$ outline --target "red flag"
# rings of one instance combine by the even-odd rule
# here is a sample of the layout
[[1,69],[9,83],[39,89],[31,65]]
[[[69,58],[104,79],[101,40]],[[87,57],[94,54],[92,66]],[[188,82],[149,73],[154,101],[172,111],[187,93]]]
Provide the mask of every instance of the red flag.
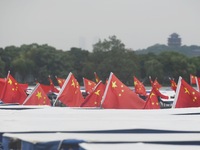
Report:
[[174,79],[169,78],[171,85],[171,89],[175,91],[176,92],[177,85],[175,81],[174,80]]
[[172,108],[178,108],[195,107],[200,107],[200,93],[197,91],[191,86],[183,79],[181,78],[183,77],[179,77],[179,79],[176,92],[175,98],[173,104]]
[[23,104],[24,105],[47,105],[51,106],[51,104],[50,100],[42,88],[39,83],[38,83],[32,92],[26,99]]
[[154,87],[155,85],[157,89],[160,89],[162,87],[161,84],[156,80],[158,79],[155,79],[153,85]]
[[156,87],[153,87],[150,93],[147,98],[144,108],[145,109],[160,109],[160,107],[158,99],[158,94],[157,96],[158,93],[156,89],[154,88]]
[[103,108],[114,109],[140,109],[144,108],[145,101],[140,98],[139,97],[138,95],[125,85],[112,73],[111,73],[105,90],[102,101],[102,106]]
[[100,107],[101,102],[102,98],[105,88],[105,85],[101,82],[103,81],[99,81],[99,83],[97,84],[92,92],[93,93],[91,93],[86,97],[84,102],[82,103],[81,107]]
[[25,84],[20,83],[21,88],[26,92],[27,88],[28,88],[28,84],[25,83]]
[[41,85],[39,86],[41,86],[45,93],[47,94],[52,92],[52,86],[48,85],[41,84],[42,83],[38,83],[36,83]]
[[195,78],[197,77],[191,74],[190,75],[190,84],[196,84],[196,79]]
[[62,88],[63,85],[65,81],[65,79],[56,77],[58,83],[60,88]]
[[55,87],[53,82],[50,76],[48,77],[49,79],[51,90],[51,92],[59,93],[59,90]]
[[64,84],[57,97],[56,101],[59,100],[64,104],[67,106],[72,107],[80,107],[83,102],[84,102],[84,96],[83,98],[82,94],[80,90],[80,87],[78,82],[72,73],[70,72]]
[[94,72],[95,78],[96,83],[98,83],[100,80],[96,72]]
[[142,95],[143,96],[147,96],[146,90],[145,87],[142,82],[140,82],[134,75],[134,85],[136,94]]
[[88,94],[92,92],[93,91],[95,86],[96,86],[96,83],[86,78],[83,78],[83,82],[84,84],[85,90]]
[[23,89],[22,89],[20,85],[10,74],[10,72],[9,72],[4,86],[3,90],[1,94],[1,100],[5,103],[17,103],[22,104],[26,98],[27,96],[27,95]]
[[154,81],[151,79],[151,76],[149,76],[150,82],[152,87],[155,86],[156,86],[156,88],[160,89],[162,87],[161,84],[157,81],[157,77]]
[[3,90],[4,86],[6,82],[6,78],[0,78],[0,97]]

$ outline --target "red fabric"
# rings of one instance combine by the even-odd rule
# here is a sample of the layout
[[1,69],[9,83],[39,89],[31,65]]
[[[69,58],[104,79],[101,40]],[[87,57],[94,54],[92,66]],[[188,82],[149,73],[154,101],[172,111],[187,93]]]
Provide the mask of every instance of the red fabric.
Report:
[[20,82],[20,85],[24,91],[26,91],[28,87],[28,84],[21,84]]
[[82,103],[81,107],[100,107],[103,94],[104,94],[105,89],[105,85],[100,81],[95,88],[92,93],[91,93],[86,97],[84,102]]
[[136,94],[139,94],[143,96],[147,96],[146,90],[145,87],[142,82],[140,82],[134,75],[134,85]]
[[0,97],[3,90],[4,86],[6,82],[6,78],[0,78]]
[[52,87],[49,85],[40,84],[40,85],[46,94],[50,93],[51,91],[52,93]]
[[145,109],[160,109],[159,101],[158,100],[158,96],[160,96],[156,94],[158,94],[157,89],[154,88],[156,87],[153,87],[150,93],[147,98],[144,108]]
[[32,93],[28,96],[23,105],[47,105],[51,106],[50,100],[42,88],[40,84],[37,84],[35,88]]
[[170,79],[171,87],[171,89],[175,91],[176,92],[177,85],[175,81],[172,79]]
[[184,80],[185,79],[180,78],[179,81],[177,90],[176,94],[178,94],[174,97],[176,98],[175,103],[175,108],[179,108],[194,107],[200,107],[200,92],[197,91]]
[[86,78],[83,78],[83,82],[84,84],[85,90],[87,93],[91,93],[94,89],[94,88],[96,85],[96,83]]
[[49,79],[51,90],[51,92],[59,93],[59,90],[55,87],[53,82],[51,78],[50,77],[49,75]]
[[65,81],[65,79],[56,77],[58,83],[60,88],[62,88],[63,85]]
[[5,103],[17,103],[22,104],[26,98],[27,96],[27,95],[23,89],[20,85],[10,74],[11,73],[9,73],[4,86],[3,90],[1,94],[1,100]]
[[140,98],[139,97],[138,95],[125,85],[112,73],[111,74],[106,87],[103,101],[102,106],[103,108],[114,109],[140,109],[144,108],[145,101]]
[[196,84],[196,79],[195,78],[197,77],[191,74],[190,75],[190,84]]
[[78,82],[72,73],[69,73],[69,74],[57,98],[59,100],[64,104],[70,107],[80,107],[81,105],[84,101],[84,99],[80,90],[80,87]]
[[162,86],[161,85],[157,80],[156,78],[153,83],[153,87],[154,86],[158,89],[160,89]]
[[94,72],[95,80],[97,84],[100,80],[96,72]]

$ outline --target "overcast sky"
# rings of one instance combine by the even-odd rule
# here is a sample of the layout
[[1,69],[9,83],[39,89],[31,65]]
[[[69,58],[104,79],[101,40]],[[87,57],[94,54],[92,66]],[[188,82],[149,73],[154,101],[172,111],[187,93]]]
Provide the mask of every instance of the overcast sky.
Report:
[[0,0],[0,47],[4,48],[11,45],[20,46],[23,44],[30,44],[34,43],[43,44],[47,44],[56,48],[57,49],[68,50],[72,47],[79,47],[88,50],[92,50],[92,45],[96,43],[99,39],[103,40],[108,38],[110,36],[115,35],[125,44],[126,48],[130,48],[134,50],[146,48],[155,44],[167,44],[167,38],[174,32],[178,33],[182,39],[182,45],[200,45],[200,0]]

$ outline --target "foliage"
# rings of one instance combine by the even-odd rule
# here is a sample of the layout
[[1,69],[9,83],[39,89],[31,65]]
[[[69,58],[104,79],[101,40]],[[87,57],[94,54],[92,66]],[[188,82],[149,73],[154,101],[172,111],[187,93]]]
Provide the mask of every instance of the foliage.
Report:
[[[39,45],[35,43],[28,45],[23,45],[19,47],[13,46],[9,46],[5,48],[0,48],[0,77],[6,77],[8,71],[10,70],[12,75],[16,77],[21,82],[27,82],[31,84],[35,84],[35,79],[44,84],[49,84],[48,77],[50,75],[56,86],[57,82],[55,76],[62,78],[66,78],[71,71],[73,73],[81,85],[83,85],[82,77],[84,77],[94,81],[94,73],[95,71],[104,83],[108,78],[111,71],[126,85],[133,86],[133,76],[135,76],[145,83],[145,85],[150,85],[148,78],[150,75],[153,79],[157,78],[160,83],[164,85],[169,85],[169,81],[168,77],[173,77],[176,81],[180,75],[186,80],[189,81],[189,74],[192,74],[200,76],[200,56],[196,55],[193,57],[187,57],[185,54],[190,52],[192,49],[196,49],[197,54],[199,47],[197,46],[183,46],[171,51],[168,46],[157,44],[148,48],[143,54],[138,54],[138,51],[134,51],[126,48],[124,44],[116,36],[112,36],[102,41],[100,39],[93,47],[93,51],[91,52],[74,47],[67,51],[57,50],[57,49],[46,44],[42,45]],[[178,52],[183,50],[184,54]]]

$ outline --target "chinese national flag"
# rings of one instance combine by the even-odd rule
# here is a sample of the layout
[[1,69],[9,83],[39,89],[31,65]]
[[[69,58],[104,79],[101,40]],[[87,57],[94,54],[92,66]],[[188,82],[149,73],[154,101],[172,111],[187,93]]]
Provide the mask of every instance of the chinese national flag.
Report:
[[161,85],[157,80],[156,78],[153,83],[153,86],[156,86],[157,89],[160,89],[162,86]]
[[38,83],[31,94],[27,97],[23,104],[24,105],[47,105],[51,106],[51,104],[50,99],[49,99],[39,83]]
[[143,96],[147,96],[146,90],[145,87],[142,82],[140,82],[134,75],[134,85],[136,94],[142,95]]
[[65,81],[65,79],[56,77],[59,87],[62,88],[63,85]]
[[18,82],[11,76],[10,72],[9,72],[5,83],[3,89],[3,90],[1,94],[1,100],[5,103],[17,103],[22,104],[26,98],[27,96],[27,95]]
[[105,85],[101,82],[103,81],[99,81],[99,82],[96,86],[94,90],[86,97],[84,102],[82,103],[81,107],[100,107],[102,98],[103,95],[105,90]]
[[174,79],[169,78],[171,85],[171,89],[175,91],[176,92],[177,85],[175,81],[174,80]]
[[[51,92],[52,92],[52,87],[49,85],[45,85],[40,83],[40,85],[45,93],[47,94]],[[37,82],[37,84],[38,84],[38,83]]]
[[94,88],[96,85],[96,83],[86,78],[83,78],[83,82],[84,84],[85,90],[87,93],[91,93],[94,89]]
[[25,84],[20,83],[21,88],[26,92],[27,88],[28,88],[28,84],[25,83]]
[[50,76],[49,75],[49,79],[51,90],[51,92],[59,93],[59,90],[55,87],[53,82]]
[[111,73],[105,90],[102,101],[102,108],[113,109],[140,109],[144,108],[145,101],[141,99],[138,95],[125,85],[112,73]]
[[0,97],[3,90],[4,86],[6,82],[6,78],[0,78]]
[[174,108],[178,108],[195,107],[200,107],[200,93],[191,86],[183,79],[181,78],[183,77],[179,77],[179,79],[178,83],[175,97],[174,102],[172,107]]
[[59,93],[57,98],[56,101],[59,100],[64,104],[67,106],[72,107],[80,107],[81,105],[84,101],[84,96],[83,98],[82,94],[80,90],[80,87],[78,82],[72,73],[70,72],[62,88]]
[[191,74],[190,75],[190,84],[196,84],[196,79],[195,78],[197,77]]
[[157,89],[154,88],[156,87],[153,87],[150,93],[147,98],[144,108],[145,109],[160,109],[160,106],[158,101],[158,97],[157,93],[158,95]]
[[94,72],[95,80],[97,84],[100,80],[96,72]]

